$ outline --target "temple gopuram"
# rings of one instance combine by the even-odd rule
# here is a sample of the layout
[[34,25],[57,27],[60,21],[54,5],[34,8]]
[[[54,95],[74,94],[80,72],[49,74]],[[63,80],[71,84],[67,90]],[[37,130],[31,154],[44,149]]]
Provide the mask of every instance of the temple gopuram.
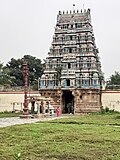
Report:
[[49,103],[55,108],[59,106],[62,113],[71,113],[75,114],[95,112],[100,110],[101,104],[101,88],[102,74],[98,48],[96,46],[95,42],[95,38],[93,30],[93,27],[91,23],[91,18],[90,9],[86,10],[76,11],[75,10],[68,12],[64,12],[59,11],[57,18],[57,22],[56,24],[52,42],[45,64],[45,68],[44,73],[40,79],[39,84],[39,91],[42,97],[49,99]]

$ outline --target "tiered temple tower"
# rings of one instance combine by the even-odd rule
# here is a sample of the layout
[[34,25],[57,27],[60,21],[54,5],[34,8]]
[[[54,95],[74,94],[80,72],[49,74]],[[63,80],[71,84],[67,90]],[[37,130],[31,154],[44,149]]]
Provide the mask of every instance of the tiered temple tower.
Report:
[[95,43],[95,39],[92,26],[91,21],[90,9],[86,10],[82,11],[64,12],[59,11],[57,18],[57,22],[53,39],[48,56],[46,59],[46,65],[44,73],[40,80],[40,94],[45,97],[50,99],[49,101],[54,107],[59,106],[64,114],[69,112],[68,106],[72,106],[72,113],[90,112],[99,111],[101,103],[100,104],[101,95],[100,97],[101,76],[102,78],[101,66],[98,54],[98,50]]

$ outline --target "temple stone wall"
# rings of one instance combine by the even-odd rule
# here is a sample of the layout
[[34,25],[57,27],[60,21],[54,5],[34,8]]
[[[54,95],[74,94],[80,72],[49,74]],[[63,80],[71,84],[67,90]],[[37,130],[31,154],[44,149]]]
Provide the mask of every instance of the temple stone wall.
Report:
[[[100,96],[97,89],[97,92],[96,90],[92,90],[91,92],[91,90],[75,89],[71,89],[72,93],[72,94],[74,97],[74,112],[75,114],[86,113],[95,112],[100,110]],[[62,109],[62,97],[63,91],[58,89],[57,91],[57,89],[53,90],[49,89],[43,89],[45,90],[40,90],[40,92],[41,96],[46,98],[48,102],[56,108],[58,106]]]
[[[100,95],[93,90],[94,91],[86,90],[88,91],[82,90],[83,91],[76,89],[78,90],[72,90],[72,93],[74,97],[75,95],[74,102],[75,114],[83,112],[91,112],[98,111],[100,108]],[[24,94],[23,92],[0,92],[0,112],[7,111],[13,111],[13,103],[15,103],[15,108],[17,109],[21,109],[21,104],[23,108]],[[102,94],[102,105],[104,108],[109,107],[107,108],[113,109],[117,111],[120,111],[120,91],[103,91]],[[57,90],[43,90],[41,94],[46,97],[48,97],[50,102],[54,107],[61,106],[62,100],[62,93],[59,89]],[[39,96],[41,95],[37,92],[35,92],[30,94],[32,96]],[[30,103],[29,106],[30,107],[31,107]]]
[[40,92],[39,92],[41,96],[46,98],[46,102],[50,102],[48,103],[50,104],[56,108],[57,106],[61,107],[61,91],[58,89],[53,90],[51,89],[43,89],[45,90],[40,90]]
[[78,114],[81,113],[86,113],[95,112],[100,110],[100,96],[98,92],[99,91],[93,90],[88,90],[76,89],[73,94],[74,94],[74,113]]

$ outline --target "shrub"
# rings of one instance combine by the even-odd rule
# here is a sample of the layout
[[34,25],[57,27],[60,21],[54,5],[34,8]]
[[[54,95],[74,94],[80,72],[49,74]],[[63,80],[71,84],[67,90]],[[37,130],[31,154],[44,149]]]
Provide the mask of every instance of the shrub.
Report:
[[101,109],[100,113],[102,114],[109,113],[120,113],[120,112],[113,110],[115,109],[110,110],[108,107],[104,108],[103,109],[103,105],[100,109]]
[[108,107],[106,107],[105,110],[105,112],[109,112],[110,111]]

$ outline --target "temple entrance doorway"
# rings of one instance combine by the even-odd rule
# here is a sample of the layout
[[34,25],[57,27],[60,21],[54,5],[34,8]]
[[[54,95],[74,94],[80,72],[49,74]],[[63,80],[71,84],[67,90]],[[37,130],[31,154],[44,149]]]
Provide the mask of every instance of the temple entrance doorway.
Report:
[[72,95],[72,91],[68,90],[64,90],[63,92],[62,99],[62,113],[65,114],[70,113],[68,114],[73,113],[74,113],[74,96]]

